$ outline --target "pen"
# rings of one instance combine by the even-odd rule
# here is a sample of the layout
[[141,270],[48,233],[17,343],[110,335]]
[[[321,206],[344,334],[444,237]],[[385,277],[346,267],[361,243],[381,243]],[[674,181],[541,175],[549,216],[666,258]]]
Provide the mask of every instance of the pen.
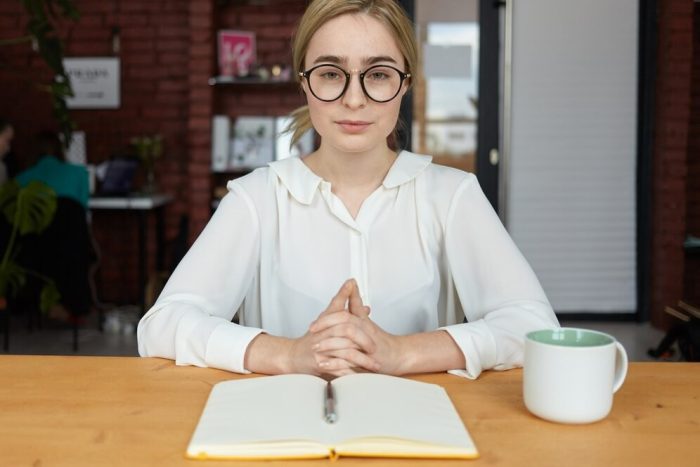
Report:
[[337,421],[337,414],[335,408],[335,397],[333,388],[329,380],[326,385],[325,391],[324,404],[324,415],[326,423],[332,424]]

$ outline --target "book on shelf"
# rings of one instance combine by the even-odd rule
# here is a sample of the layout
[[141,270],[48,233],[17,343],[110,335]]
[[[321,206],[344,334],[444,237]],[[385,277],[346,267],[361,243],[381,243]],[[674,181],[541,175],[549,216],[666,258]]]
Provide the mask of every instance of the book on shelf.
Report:
[[[218,383],[213,387],[187,449],[186,456],[193,459],[299,459],[353,457],[437,458],[454,459],[469,459],[478,457],[477,449],[445,390],[438,385],[402,378],[376,374],[353,374],[334,379],[328,388],[326,380],[315,376],[293,374],[232,380]],[[334,420],[331,424],[326,416],[329,390],[334,396]]]

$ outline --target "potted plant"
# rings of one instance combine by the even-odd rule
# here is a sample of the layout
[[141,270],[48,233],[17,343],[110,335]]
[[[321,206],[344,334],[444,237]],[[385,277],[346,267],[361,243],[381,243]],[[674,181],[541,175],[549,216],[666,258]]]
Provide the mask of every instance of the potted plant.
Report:
[[146,172],[146,179],[142,191],[151,194],[157,192],[157,185],[155,179],[155,161],[162,155],[163,145],[162,135],[158,134],[151,136],[142,136],[132,138],[130,142],[142,164]]
[[50,225],[53,219],[57,207],[56,193],[49,187],[41,182],[35,181],[22,188],[16,181],[11,180],[0,187],[0,210],[10,228],[9,237],[5,244],[0,265],[0,309],[6,308],[6,299],[17,294],[26,283],[28,276],[34,276],[43,282],[39,303],[41,311],[45,313],[60,300],[60,294],[53,280],[38,273],[22,266],[16,260],[20,250],[20,237],[29,234],[40,233]]

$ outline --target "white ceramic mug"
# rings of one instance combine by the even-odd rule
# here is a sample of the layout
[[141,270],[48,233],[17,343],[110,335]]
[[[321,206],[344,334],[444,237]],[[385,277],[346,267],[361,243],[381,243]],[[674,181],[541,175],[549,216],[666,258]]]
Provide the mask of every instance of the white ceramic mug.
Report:
[[626,376],[628,365],[627,354],[622,346],[613,336],[597,331],[573,328],[561,328],[529,332],[526,336],[525,344],[523,379],[523,394],[525,404],[529,411],[541,418],[555,422],[576,424],[593,422],[605,418],[611,410],[614,393],[621,387]]

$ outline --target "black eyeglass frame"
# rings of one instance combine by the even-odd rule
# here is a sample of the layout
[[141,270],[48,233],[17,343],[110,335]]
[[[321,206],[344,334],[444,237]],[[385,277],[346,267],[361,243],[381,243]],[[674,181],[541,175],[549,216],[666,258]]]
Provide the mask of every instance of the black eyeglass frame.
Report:
[[[406,73],[390,65],[383,65],[374,65],[358,73],[358,75],[361,87],[366,97],[375,102],[380,103],[385,103],[394,99],[400,92],[404,81],[411,77],[411,73]],[[311,93],[318,99],[324,102],[332,102],[341,98],[347,90],[352,76],[349,72],[339,66],[332,64],[319,64],[309,69],[298,73],[300,77],[306,78]],[[373,98],[366,90],[364,82],[364,78],[366,74],[376,68],[389,68],[397,72],[400,77],[400,82],[397,91],[391,98],[384,100],[378,100]],[[345,75],[346,79],[343,89],[337,97],[333,99],[323,99],[316,95],[316,94],[313,90],[309,77],[312,72],[321,67],[331,67],[337,69]]]

